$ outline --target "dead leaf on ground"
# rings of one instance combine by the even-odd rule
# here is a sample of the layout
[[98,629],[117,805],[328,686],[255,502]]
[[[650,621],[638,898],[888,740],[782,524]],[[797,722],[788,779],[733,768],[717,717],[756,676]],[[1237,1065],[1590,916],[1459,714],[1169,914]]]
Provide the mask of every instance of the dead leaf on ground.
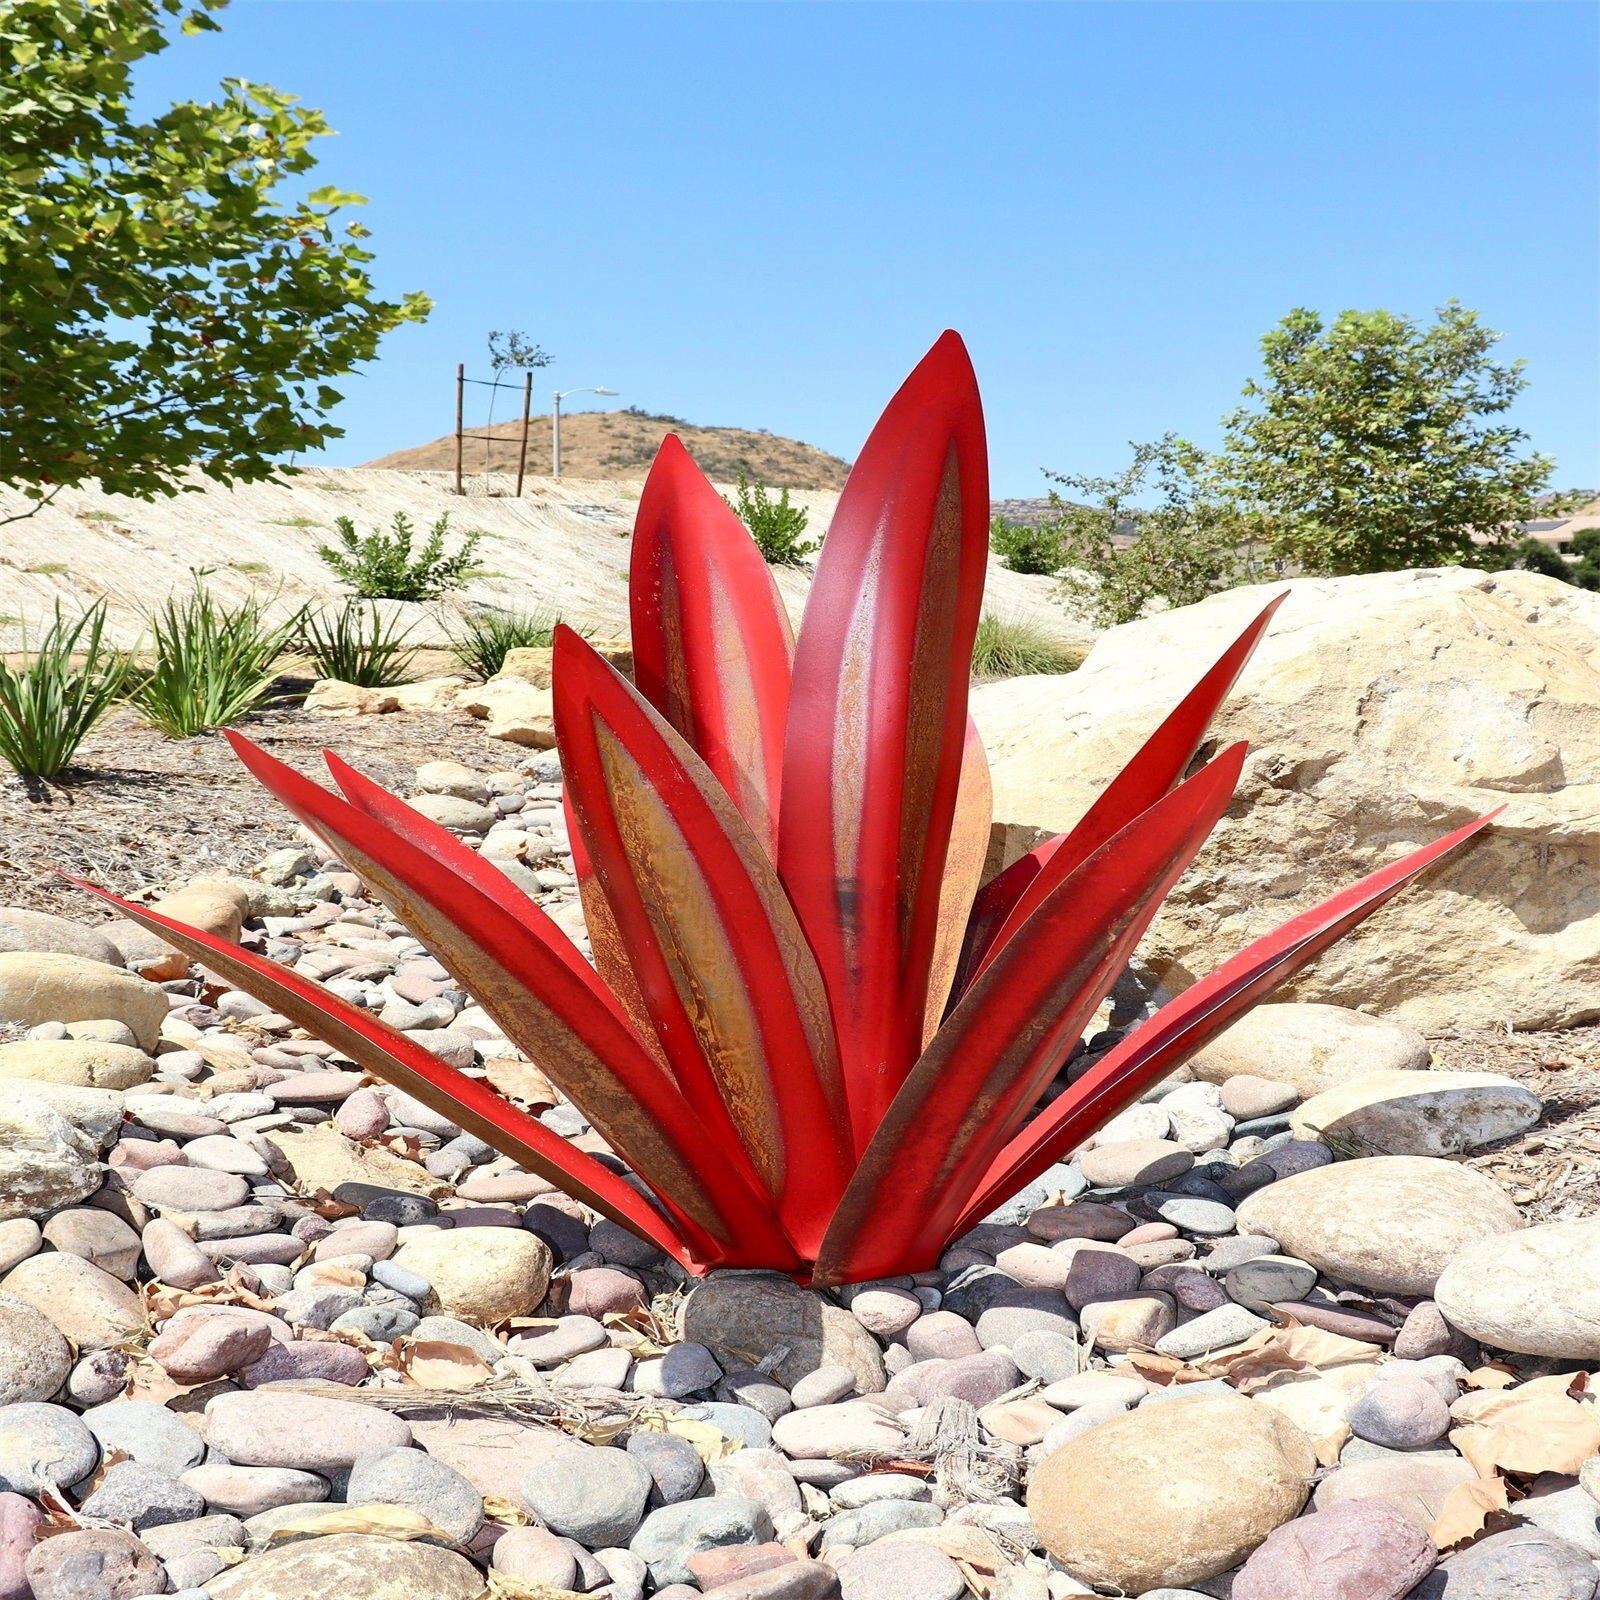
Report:
[[1507,1483],[1503,1477],[1492,1475],[1454,1486],[1441,1504],[1439,1512],[1429,1531],[1436,1545],[1444,1550],[1473,1538],[1482,1533],[1491,1519],[1502,1517],[1509,1523]]
[[396,1341],[395,1364],[404,1377],[414,1386],[435,1390],[468,1390],[478,1386],[493,1376],[492,1368],[470,1347],[443,1341]]
[[296,1535],[368,1534],[403,1541],[427,1539],[453,1547],[457,1542],[421,1513],[410,1508],[385,1503],[358,1506],[338,1507],[321,1511],[311,1509],[304,1515],[278,1525],[269,1535],[269,1542]]
[[524,1106],[547,1108],[553,1107],[559,1103],[559,1099],[546,1075],[533,1064],[503,1058],[487,1061],[485,1069],[485,1077],[490,1086],[506,1097]]
[[1466,1398],[1472,1402],[1469,1415],[1448,1437],[1481,1477],[1490,1477],[1499,1469],[1530,1477],[1546,1471],[1575,1476],[1583,1462],[1600,1451],[1600,1409],[1570,1397],[1563,1391],[1571,1375],[1557,1375],[1558,1388],[1539,1387],[1551,1380],[1536,1380],[1513,1391],[1482,1391]]

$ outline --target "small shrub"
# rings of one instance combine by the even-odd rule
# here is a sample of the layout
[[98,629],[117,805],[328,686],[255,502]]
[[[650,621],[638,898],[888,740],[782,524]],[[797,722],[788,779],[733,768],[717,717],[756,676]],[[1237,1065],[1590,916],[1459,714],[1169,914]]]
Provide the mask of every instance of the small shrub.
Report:
[[269,624],[263,603],[252,595],[235,610],[223,610],[198,578],[192,591],[181,598],[172,596],[145,617],[153,643],[153,664],[133,685],[128,700],[151,724],[170,737],[185,738],[223,726],[267,702],[275,677],[274,664],[301,630],[302,613],[298,611],[283,623]]
[[323,544],[317,552],[326,565],[362,599],[433,600],[457,586],[473,573],[473,557],[483,534],[467,533],[460,548],[450,556],[443,552],[449,525],[449,513],[439,516],[419,549],[414,549],[417,531],[404,511],[395,512],[389,529],[376,528],[364,538],[358,535],[352,519],[341,516],[334,521],[338,546]]
[[1006,568],[1021,574],[1052,576],[1065,564],[1065,534],[1058,518],[1046,518],[1036,525],[1010,522],[998,515],[991,522],[990,547]]
[[304,614],[299,644],[320,678],[331,678],[365,687],[384,687],[408,681],[417,651],[405,643],[416,624],[400,627],[399,618],[385,618],[376,604],[348,601],[337,609]]
[[52,620],[34,647],[24,646],[25,663],[15,669],[0,658],[0,754],[19,776],[53,778],[71,761],[83,739],[121,694],[127,673],[127,657],[106,647],[103,637],[106,609],[103,600],[75,619],[64,618],[58,602]]
[[471,671],[483,679],[492,677],[501,670],[509,650],[521,648],[547,648],[551,646],[555,629],[562,620],[558,614],[540,609],[524,612],[509,611],[487,608],[476,608],[463,614],[459,631],[452,634],[451,643],[458,660]]
[[808,520],[808,511],[791,504],[788,487],[781,489],[778,499],[773,501],[764,485],[749,480],[745,470],[740,467],[735,501],[725,501],[737,514],[750,532],[763,558],[771,566],[799,566],[805,558],[819,548],[818,543],[804,541],[803,536]]
[[971,668],[975,678],[996,679],[1028,675],[1059,674],[1075,670],[1080,661],[1076,654],[1038,623],[1029,619],[985,613],[981,616],[974,639]]

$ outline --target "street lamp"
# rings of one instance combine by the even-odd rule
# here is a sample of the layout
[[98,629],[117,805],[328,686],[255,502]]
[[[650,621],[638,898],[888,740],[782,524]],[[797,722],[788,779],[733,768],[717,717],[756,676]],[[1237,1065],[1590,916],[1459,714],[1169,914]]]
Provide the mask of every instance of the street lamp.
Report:
[[560,425],[561,419],[561,403],[565,399],[578,394],[591,393],[601,396],[615,396],[618,392],[603,386],[593,386],[553,392],[552,429],[552,477],[559,478],[561,474]]

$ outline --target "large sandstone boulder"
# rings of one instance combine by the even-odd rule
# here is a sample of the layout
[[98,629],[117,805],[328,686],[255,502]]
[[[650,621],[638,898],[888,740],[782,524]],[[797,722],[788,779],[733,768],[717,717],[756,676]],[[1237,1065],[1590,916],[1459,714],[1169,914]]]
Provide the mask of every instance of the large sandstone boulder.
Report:
[[1274,1410],[1236,1395],[1192,1395],[1136,1410],[1097,1425],[1044,1458],[1032,1475],[1027,1504],[1042,1545],[1079,1581],[1138,1595],[1159,1587],[1184,1588],[1228,1570],[1303,1508],[1318,1463],[1311,1443],[1295,1425]]
[[456,701],[457,709],[486,722],[485,732],[490,737],[534,748],[553,748],[555,744],[553,699],[551,689],[536,687],[525,678],[514,675],[501,675],[463,691]]
[[0,1020],[27,1025],[50,1021],[115,1020],[126,1024],[134,1033],[140,1049],[153,1050],[168,1011],[166,994],[156,985],[124,969],[78,956],[50,953],[0,952]]
[[1430,1063],[1430,1050],[1426,1038],[1409,1026],[1342,1006],[1314,1003],[1285,1002],[1258,1004],[1224,1029],[1190,1058],[1189,1067],[1195,1079],[1220,1084],[1243,1073],[1290,1085],[1307,1099],[1345,1082],[1377,1071],[1422,1069]]
[[148,1082],[155,1071],[153,1058],[134,1047],[91,1039],[67,1039],[63,1040],[21,1040],[0,1046],[0,1078],[115,1090],[129,1089]]
[[1484,1174],[1447,1161],[1422,1157],[1396,1156],[1341,1162],[1301,1172],[1252,1193],[1237,1207],[1239,1232],[1264,1235],[1278,1240],[1284,1252],[1305,1261],[1339,1281],[1374,1290],[1407,1295],[1429,1295],[1451,1256],[1471,1242],[1507,1235],[1522,1227],[1522,1218],[1506,1193]]
[[22,907],[2,907],[0,911],[0,950],[16,952],[50,952],[75,956],[115,966],[123,965],[120,953],[103,929],[85,926],[51,914]]
[[1006,830],[1008,859],[1041,832],[1066,829],[1274,592],[1291,592],[1215,724],[1208,750],[1242,737],[1252,744],[1236,800],[1152,927],[1141,952],[1167,990],[1180,990],[1241,946],[1362,875],[1466,820],[1504,804],[1494,829],[1435,870],[1278,992],[1280,997],[1338,1002],[1399,1016],[1423,1029],[1512,1023],[1521,1028],[1555,1027],[1589,1017],[1600,982],[1600,597],[1536,574],[1451,568],[1246,587],[1108,631],[1073,675],[1013,679],[976,689],[970,705],[990,755],[997,823]]
[[9,1095],[0,1100],[0,1222],[23,1217],[38,1218],[92,1195],[101,1185],[102,1173],[96,1141],[40,1096]]
[[216,1600],[344,1600],[470,1600],[484,1592],[482,1576],[465,1557],[425,1542],[402,1542],[359,1534],[339,1534],[272,1548],[208,1580],[205,1591]]
[[1537,1122],[1543,1108],[1539,1096],[1520,1082],[1500,1074],[1468,1071],[1383,1071],[1356,1078],[1314,1096],[1290,1114],[1290,1129],[1298,1139],[1320,1139],[1341,1155],[1411,1155],[1441,1157],[1461,1154],[1529,1129]]

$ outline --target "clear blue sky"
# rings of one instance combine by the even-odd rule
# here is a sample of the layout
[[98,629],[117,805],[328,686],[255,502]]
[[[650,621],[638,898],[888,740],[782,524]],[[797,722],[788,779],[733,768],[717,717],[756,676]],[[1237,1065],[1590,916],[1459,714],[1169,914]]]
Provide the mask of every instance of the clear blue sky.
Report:
[[347,433],[325,459],[348,464],[449,431],[455,361],[481,366],[487,328],[523,328],[558,357],[535,390],[607,383],[628,403],[697,421],[769,428],[850,456],[906,368],[946,324],[965,333],[984,384],[996,495],[1041,493],[1040,466],[1100,472],[1122,464],[1125,442],[1174,429],[1207,443],[1255,362],[1258,336],[1290,307],[1386,307],[1424,316],[1451,295],[1480,311],[1533,380],[1515,417],[1558,462],[1557,482],[1600,487],[1600,9],[1586,3],[888,4],[533,3],[529,0],[234,0],[219,36],[178,40],[140,79],[149,95],[202,96],[225,74],[267,81],[325,110],[340,136],[323,142],[319,179],[367,193],[382,286],[428,291],[438,307],[426,327],[399,330],[338,412]]

